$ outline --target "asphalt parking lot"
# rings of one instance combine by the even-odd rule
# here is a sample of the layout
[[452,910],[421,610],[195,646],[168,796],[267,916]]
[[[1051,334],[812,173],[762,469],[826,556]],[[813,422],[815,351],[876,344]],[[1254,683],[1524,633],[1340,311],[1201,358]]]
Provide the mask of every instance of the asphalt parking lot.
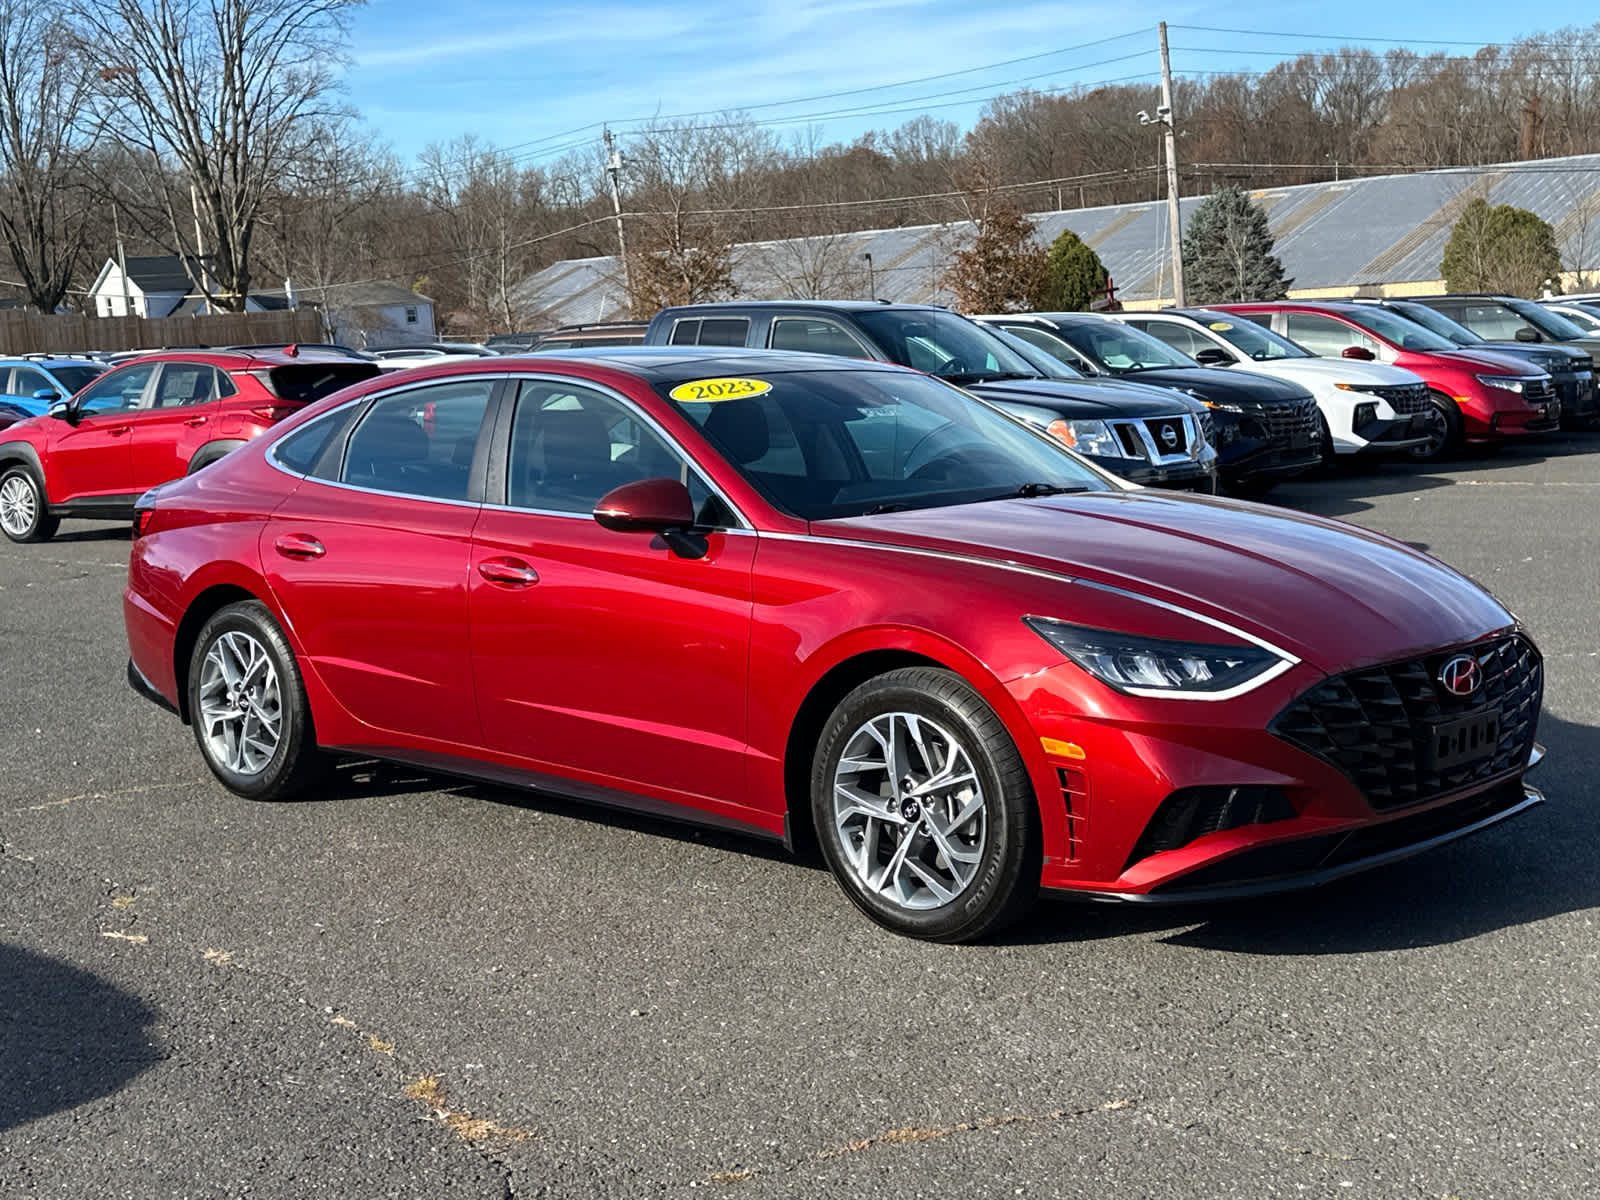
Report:
[[823,871],[744,840],[403,771],[347,766],[337,792],[312,804],[260,805],[230,797],[208,776],[186,728],[127,690],[119,601],[128,543],[121,527],[70,523],[46,546],[0,545],[0,1196],[91,1197],[919,1196],[1553,1198],[1600,1194],[1600,865],[1593,818],[1600,761],[1600,435],[1548,441],[1430,469],[1394,467],[1283,486],[1277,502],[1375,527],[1427,549],[1484,583],[1525,620],[1546,655],[1545,762],[1533,776],[1550,801],[1526,817],[1444,850],[1301,898],[1173,914],[1052,902],[1001,942],[960,949],[902,941],[864,922]]

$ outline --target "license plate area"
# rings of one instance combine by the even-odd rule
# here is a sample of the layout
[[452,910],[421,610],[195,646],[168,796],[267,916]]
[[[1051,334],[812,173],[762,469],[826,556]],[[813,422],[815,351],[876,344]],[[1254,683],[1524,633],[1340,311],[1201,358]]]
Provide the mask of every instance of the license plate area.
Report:
[[1429,723],[1429,741],[1425,757],[1429,768],[1436,771],[1447,770],[1476,762],[1491,756],[1498,746],[1500,727],[1500,714],[1492,710],[1485,710],[1449,721]]

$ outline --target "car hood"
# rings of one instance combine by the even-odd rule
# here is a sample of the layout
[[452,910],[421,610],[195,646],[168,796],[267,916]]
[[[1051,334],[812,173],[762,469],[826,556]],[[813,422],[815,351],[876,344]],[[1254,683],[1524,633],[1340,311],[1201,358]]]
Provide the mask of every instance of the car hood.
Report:
[[1472,370],[1501,374],[1525,375],[1539,371],[1527,358],[1507,353],[1497,353],[1474,348],[1470,349],[1462,348],[1449,351],[1428,351],[1427,355],[1437,359],[1451,361]]
[[1078,493],[1030,500],[1007,500],[814,523],[813,534],[879,542],[1052,572],[1086,583],[1111,585],[1243,630],[1332,675],[1367,664],[1407,658],[1439,647],[1472,641],[1516,621],[1488,592],[1441,562],[1396,540],[1339,522],[1221,498],[1180,496],[1154,491]]
[[1196,411],[1198,403],[1187,396],[1176,394],[1170,389],[1120,380],[1071,381],[1039,379],[1035,380],[1009,380],[969,385],[966,390],[994,402],[1027,403],[1054,410],[1067,417],[1089,418],[1173,416]]
[[[1577,342],[1553,343],[1521,343],[1513,341],[1487,341],[1472,344],[1471,349],[1516,357],[1528,361],[1538,362],[1544,359],[1554,359],[1558,362],[1565,361],[1569,363],[1567,370],[1588,370],[1592,361],[1589,344]],[[1600,342],[1596,342],[1593,348],[1600,353]]]
[[1304,387],[1275,378],[1234,369],[1195,366],[1145,369],[1120,378],[1125,380],[1173,388],[1202,395],[1206,399],[1231,399],[1259,403],[1275,403],[1304,398],[1306,391]]
[[1343,382],[1379,387],[1406,386],[1421,383],[1421,378],[1412,371],[1384,364],[1338,358],[1311,357],[1280,359],[1263,362],[1253,361],[1241,362],[1230,370],[1260,374],[1315,388]]

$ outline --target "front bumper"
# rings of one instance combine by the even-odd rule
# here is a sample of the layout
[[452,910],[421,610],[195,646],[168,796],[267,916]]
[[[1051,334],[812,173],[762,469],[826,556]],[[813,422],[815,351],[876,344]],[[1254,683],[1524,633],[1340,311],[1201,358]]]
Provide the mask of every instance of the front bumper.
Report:
[[1354,429],[1355,436],[1364,440],[1365,444],[1351,452],[1359,456],[1379,456],[1400,453],[1427,442],[1426,413],[1369,421]]
[[1600,399],[1597,395],[1595,379],[1592,370],[1552,376],[1562,408],[1562,424],[1569,427],[1588,423],[1600,415]]
[[[1544,755],[1534,740],[1542,690],[1542,660],[1523,634],[1502,634],[1329,678],[1303,663],[1247,693],[1217,703],[1114,695],[1075,668],[1054,668],[1007,685],[1033,737],[1017,736],[1033,777],[1046,842],[1041,886],[1098,899],[1152,904],[1258,894],[1313,886],[1431,849],[1522,813],[1542,800],[1524,776]],[[1429,709],[1421,691],[1443,661],[1470,650],[1490,676],[1480,701]],[[1482,722],[1493,713],[1492,755],[1434,761],[1435,723]],[[1404,713],[1381,700],[1390,685],[1404,689]],[[1334,737],[1323,751],[1317,737]]]
[[1141,904],[1154,906],[1241,899],[1319,887],[1362,872],[1404,860],[1490,828],[1545,802],[1542,793],[1524,781],[1511,780],[1483,792],[1445,803],[1424,811],[1339,832],[1316,835],[1247,849],[1187,875],[1169,885],[1146,892],[1099,891],[1074,888],[1054,888],[1096,901]]
[[1150,487],[1195,491],[1213,495],[1217,489],[1217,470],[1213,462],[1203,463],[1191,460],[1179,463],[1154,466],[1125,458],[1108,458],[1096,456],[1087,456],[1097,465],[1131,482]]

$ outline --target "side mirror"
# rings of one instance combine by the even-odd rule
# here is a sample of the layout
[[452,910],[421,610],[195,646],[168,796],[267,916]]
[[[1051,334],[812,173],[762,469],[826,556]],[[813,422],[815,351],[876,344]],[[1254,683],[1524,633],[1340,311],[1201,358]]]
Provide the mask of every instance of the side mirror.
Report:
[[59,393],[53,389],[48,388],[35,391],[32,395],[32,399],[40,401],[55,401],[60,399]]
[[74,425],[78,424],[78,413],[73,407],[70,401],[59,401],[51,404],[48,410],[48,415]]
[[1541,334],[1532,327],[1525,325],[1520,327],[1515,331],[1514,338],[1517,342],[1536,343],[1543,340]]
[[1339,354],[1343,358],[1368,362],[1375,361],[1376,356],[1372,351],[1364,347],[1356,345],[1352,345],[1344,348]]
[[1225,367],[1233,365],[1235,360],[1227,351],[1219,347],[1209,346],[1200,348],[1194,355],[1195,361],[1204,366],[1217,367]]
[[686,558],[702,558],[708,550],[705,538],[692,532],[695,521],[693,502],[687,487],[677,479],[652,478],[621,485],[603,496],[593,510],[594,519],[604,528],[617,532],[647,532],[658,534],[676,555]]

